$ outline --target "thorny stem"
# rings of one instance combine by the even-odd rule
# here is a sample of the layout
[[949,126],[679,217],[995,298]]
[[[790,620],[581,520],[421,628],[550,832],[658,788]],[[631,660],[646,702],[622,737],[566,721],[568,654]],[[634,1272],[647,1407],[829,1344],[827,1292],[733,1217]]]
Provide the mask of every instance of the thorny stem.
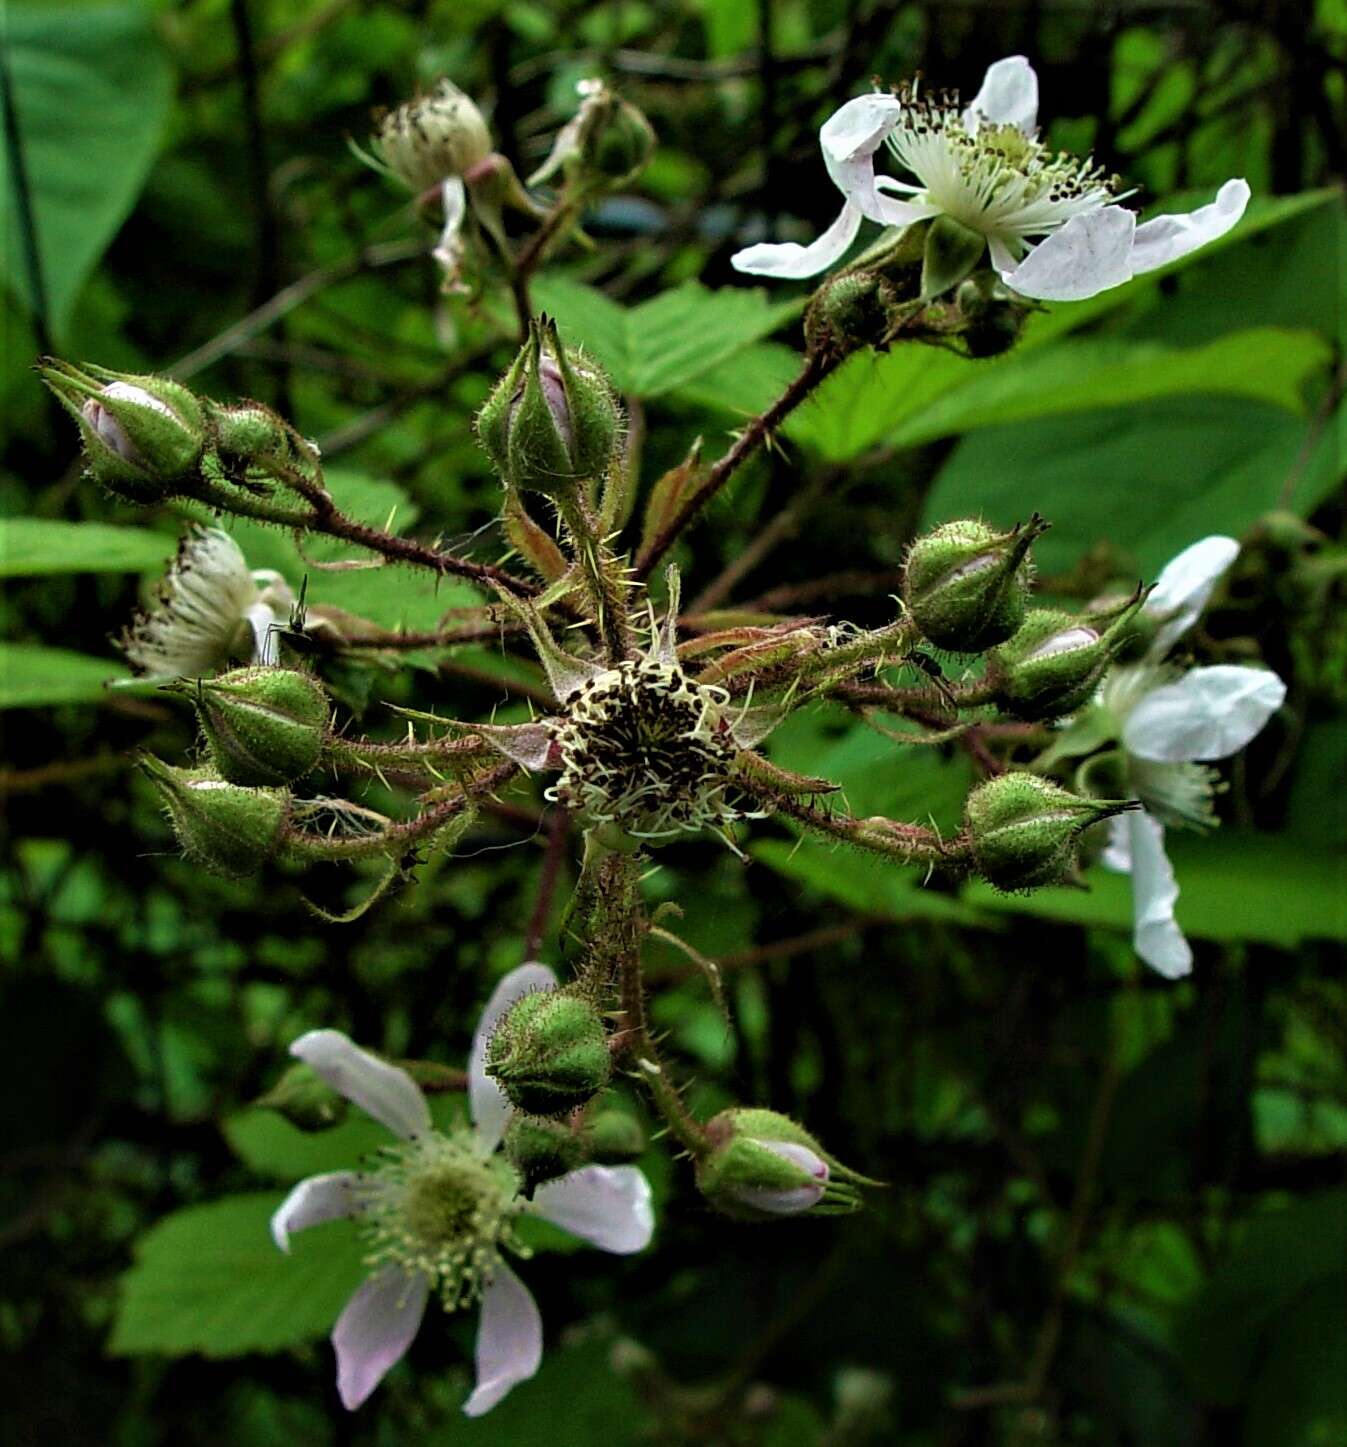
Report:
[[751,420],[739,434],[730,450],[709,468],[701,483],[694,488],[675,514],[642,551],[635,564],[634,576],[640,581],[646,578],[696,514],[714,497],[744,461],[763,445],[774,428],[810,395],[813,390],[842,362],[841,354],[814,352],[807,356],[798,375],[766,410]]
[[631,657],[633,653],[630,620],[621,582],[615,574],[616,561],[606,548],[599,534],[596,520],[579,490],[558,494],[556,505],[572,540],[575,556],[590,596],[594,621],[602,640],[609,663],[615,665]]
[[858,819],[844,812],[762,788],[759,782],[744,775],[740,781],[746,791],[772,812],[782,814],[809,828],[875,853],[900,859],[905,863],[922,863],[956,869],[965,866],[970,854],[971,843],[961,835],[944,841],[935,830],[878,816]]

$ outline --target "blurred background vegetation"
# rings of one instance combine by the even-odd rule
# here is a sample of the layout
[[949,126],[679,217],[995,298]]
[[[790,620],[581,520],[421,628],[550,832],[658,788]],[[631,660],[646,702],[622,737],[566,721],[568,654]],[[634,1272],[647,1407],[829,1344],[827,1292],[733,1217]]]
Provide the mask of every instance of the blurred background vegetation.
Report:
[[[9,1441],[28,1443],[743,1443],[1070,1443],[1327,1447],[1347,1441],[1347,809],[1343,362],[1347,5],[1341,0],[998,0],[194,0],[150,5],[11,2],[2,14],[6,92],[1,470],[9,637],[0,658],[10,863],[0,909],[5,967],[0,1025],[0,1369]],[[851,1164],[890,1183],[864,1216],[751,1229],[712,1217],[658,1144],[648,1158],[662,1206],[654,1250],[630,1261],[542,1251],[529,1271],[550,1331],[544,1371],[487,1419],[462,1420],[471,1324],[435,1319],[363,1413],[340,1414],[325,1333],[352,1277],[346,1257],[274,1253],[262,1225],[288,1179],[351,1151],[359,1126],[309,1138],[248,1105],[276,1079],[293,1036],[321,1023],[389,1052],[459,1062],[491,979],[521,959],[549,824],[540,798],[516,793],[414,889],[343,928],[306,913],[292,877],[225,884],[183,863],[129,759],[139,747],[181,759],[193,746],[189,717],[158,698],[102,691],[123,668],[108,641],[171,552],[182,521],[118,508],[80,478],[73,431],[30,371],[42,350],[134,371],[166,370],[219,398],[259,397],[316,439],[351,505],[493,557],[498,489],[471,437],[470,415],[511,355],[509,298],[444,299],[412,208],[346,149],[382,107],[447,74],[477,98],[522,174],[541,161],[584,76],[601,72],[649,114],[662,147],[640,182],[589,217],[595,252],[571,251],[538,285],[538,299],[609,364],[629,402],[648,482],[704,435],[709,454],[790,375],[800,313],[789,287],[755,298],[726,260],[750,240],[812,236],[837,209],[816,148],[819,122],[875,76],[975,88],[988,62],[1018,51],[1035,60],[1051,139],[1120,171],[1146,205],[1246,175],[1258,199],[1241,231],[1191,268],[1036,317],[1019,352],[977,365],[931,349],[854,359],[680,548],[688,596],[887,618],[904,546],[922,524],[978,511],[1007,525],[1038,508],[1056,524],[1038,553],[1050,592],[1082,599],[1113,574],[1148,576],[1202,535],[1232,532],[1247,546],[1198,643],[1208,658],[1265,657],[1291,685],[1288,709],[1232,768],[1217,835],[1174,842],[1196,973],[1171,985],[1133,958],[1127,881],[1091,870],[1091,888],[1005,898],[975,884],[956,891],[765,828],[749,837],[750,868],[704,840],[661,850],[649,893],[686,904],[680,932],[727,971],[730,1028],[680,955],[655,956],[656,1017],[705,1111],[741,1099],[793,1112]],[[782,764],[842,780],[854,811],[953,821],[971,774],[959,747],[903,751],[838,710],[794,721],[771,745]],[[485,648],[398,673],[353,668],[337,683],[374,725],[383,699],[485,715],[510,664]],[[427,627],[468,594],[391,572],[311,575],[310,590],[391,626]],[[252,565],[307,571],[286,538],[237,527]]]

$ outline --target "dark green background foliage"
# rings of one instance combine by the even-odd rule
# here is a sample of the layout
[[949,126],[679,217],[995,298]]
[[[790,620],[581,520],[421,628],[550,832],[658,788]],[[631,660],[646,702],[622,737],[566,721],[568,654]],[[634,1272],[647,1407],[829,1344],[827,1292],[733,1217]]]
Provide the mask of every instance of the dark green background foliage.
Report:
[[[3,488],[10,634],[1,671],[12,866],[0,910],[6,966],[0,1024],[0,1376],[9,1442],[146,1444],[341,1442],[1050,1443],[1324,1447],[1347,1440],[1347,880],[1347,632],[1343,625],[1343,202],[1344,0],[1206,0],[1180,5],[698,0],[193,0],[193,4],[10,4],[3,17],[9,95],[26,156],[38,262],[26,250],[11,148],[4,166]],[[526,1270],[550,1330],[544,1372],[481,1422],[461,1419],[471,1324],[432,1315],[404,1365],[354,1419],[337,1408],[325,1332],[359,1268],[352,1240],[329,1225],[281,1259],[263,1228],[285,1182],[370,1145],[356,1122],[311,1138],[250,1107],[302,1029],[332,1024],[380,1050],[459,1063],[490,980],[519,960],[541,861],[540,797],[517,791],[411,889],[345,928],[306,913],[292,876],[226,885],[183,863],[129,759],[140,747],[179,760],[193,748],[187,715],[157,696],[102,692],[120,666],[107,641],[171,550],[181,519],[121,510],[80,479],[73,432],[29,370],[38,350],[180,376],[217,398],[262,398],[320,441],[337,490],[364,516],[445,536],[487,561],[499,491],[470,435],[470,415],[510,356],[508,299],[445,303],[406,200],[347,152],[381,106],[446,73],[479,98],[522,173],[540,161],[581,76],[601,70],[649,113],[662,149],[638,184],[591,215],[596,252],[570,251],[536,297],[609,366],[644,429],[647,482],[703,435],[710,453],[789,376],[800,337],[791,288],[753,293],[727,265],[737,244],[813,233],[837,206],[817,156],[818,123],[874,75],[975,87],[987,62],[1019,50],[1036,60],[1053,141],[1095,154],[1140,188],[1139,205],[1246,174],[1257,198],[1241,231],[1181,272],[1033,317],[1022,350],[987,364],[924,348],[854,358],[789,425],[781,449],[743,473],[679,551],[691,599],[772,529],[729,597],[885,619],[905,543],[924,522],[977,512],[1006,525],[1038,508],[1055,522],[1038,555],[1048,588],[1080,600],[1113,573],[1152,576],[1181,546],[1217,531],[1248,544],[1198,643],[1209,657],[1264,656],[1291,684],[1287,709],[1230,770],[1218,834],[1173,842],[1196,973],[1177,985],[1141,969],[1129,949],[1127,882],[1092,869],[1089,888],[1015,897],[948,888],[766,828],[749,836],[750,868],[704,841],[663,849],[648,892],[687,906],[679,931],[727,970],[729,1028],[678,954],[655,955],[656,1017],[706,1112],[738,1098],[792,1111],[852,1165],[889,1183],[860,1217],[752,1228],[710,1217],[683,1170],[651,1152],[661,1223],[653,1251],[629,1260],[542,1250]],[[903,750],[839,712],[818,711],[771,742],[781,763],[843,780],[853,811],[954,822],[969,775],[959,748]],[[485,717],[507,663],[485,648],[404,674],[351,673],[345,691],[381,727],[381,699]],[[309,570],[311,591],[388,624],[425,628],[469,594],[397,573]],[[285,537],[238,527],[252,564],[306,571]],[[335,872],[304,887],[336,907],[369,887]]]

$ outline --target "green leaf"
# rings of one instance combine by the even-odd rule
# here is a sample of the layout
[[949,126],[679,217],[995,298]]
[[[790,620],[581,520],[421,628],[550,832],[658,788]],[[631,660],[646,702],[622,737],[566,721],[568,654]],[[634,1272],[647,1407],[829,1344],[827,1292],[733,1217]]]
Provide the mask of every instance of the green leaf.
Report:
[[59,704],[101,702],[106,700],[105,686],[110,680],[129,677],[129,670],[117,660],[92,657],[67,650],[32,644],[0,642],[0,709],[50,706]]
[[713,292],[692,280],[632,308],[625,308],[594,289],[567,278],[554,276],[540,279],[535,288],[536,305],[555,316],[564,342],[582,344],[608,371],[617,390],[641,398],[652,398],[684,385],[776,330],[803,308],[799,299],[771,301],[764,291],[730,287]]
[[[1170,832],[1165,841],[1181,888],[1176,913],[1179,924],[1191,937],[1219,941],[1251,940],[1291,948],[1311,939],[1347,939],[1347,898],[1342,889],[1344,861],[1342,854],[1305,848],[1282,836],[1226,829],[1205,837]],[[1023,914],[1070,923],[1110,926],[1130,933],[1132,926],[1131,879],[1098,867],[1087,872],[1088,891],[1051,887],[1026,895],[1002,895],[981,882],[966,886],[963,898],[982,909]]]
[[[149,8],[141,4],[10,4],[5,15],[5,42],[52,333],[60,341],[81,287],[134,204],[159,145],[171,99],[172,71],[153,29]],[[3,280],[31,310],[35,300],[25,261],[14,176],[6,152],[0,152],[0,193],[4,198]]]
[[709,368],[677,389],[679,398],[696,405],[730,413],[736,416],[752,416],[762,411],[784,391],[800,370],[801,358],[790,348],[779,343],[766,342],[756,344]]
[[20,517],[0,520],[0,576],[7,577],[93,572],[137,572],[163,566],[174,552],[176,540],[168,535],[141,529],[90,522],[74,522]]
[[270,1217],[283,1198],[269,1192],[238,1195],[177,1211],[158,1223],[137,1242],[135,1263],[122,1279],[120,1301],[108,1350],[117,1355],[161,1353],[178,1356],[198,1352],[210,1357],[229,1357],[255,1351],[273,1351],[323,1337],[367,1272],[359,1239],[351,1222],[335,1222],[297,1234],[288,1254],[277,1249],[270,1235]]

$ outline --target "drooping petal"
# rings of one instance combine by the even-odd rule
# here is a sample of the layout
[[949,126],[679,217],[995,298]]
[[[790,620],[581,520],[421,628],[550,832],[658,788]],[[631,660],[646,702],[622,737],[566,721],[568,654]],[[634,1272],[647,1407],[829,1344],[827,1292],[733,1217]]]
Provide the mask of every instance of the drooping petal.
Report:
[[349,1217],[360,1207],[356,1189],[360,1178],[355,1172],[342,1171],[308,1177],[296,1184],[271,1219],[271,1229],[274,1241],[281,1251],[288,1252],[290,1233],[327,1221]]
[[408,1274],[399,1268],[388,1268],[367,1279],[346,1304],[330,1335],[337,1357],[337,1386],[341,1401],[348,1410],[354,1410],[366,1400],[387,1372],[405,1355],[421,1323],[428,1295],[428,1280],[423,1274]]
[[1237,557],[1240,545],[1235,539],[1220,535],[1213,535],[1189,546],[1166,565],[1145,603],[1144,611],[1149,617],[1163,620],[1149,650],[1152,657],[1158,659],[1164,656],[1178,639],[1192,627],[1205,607],[1216,585]]
[[1111,817],[1107,823],[1108,836],[1106,845],[1100,857],[1100,862],[1109,870],[1119,873],[1131,873],[1131,855],[1130,834],[1127,814],[1119,814]]
[[1186,215],[1164,215],[1137,226],[1131,254],[1132,274],[1143,274],[1183,257],[1225,234],[1235,226],[1242,217],[1250,198],[1250,189],[1244,179],[1230,179],[1220,188],[1214,201]]
[[906,225],[929,213],[929,209],[883,195],[878,188],[874,171],[874,156],[903,115],[904,102],[892,94],[872,93],[847,102],[825,122],[820,131],[820,143],[827,172],[849,203],[860,211],[862,216],[886,226]]
[[1285,700],[1287,686],[1270,670],[1234,665],[1218,665],[1193,669],[1174,682],[1147,693],[1129,713],[1123,728],[1123,748],[1140,759],[1169,763],[1218,760],[1231,756],[1257,735]]
[[1165,851],[1163,826],[1142,810],[1126,814],[1130,848],[1134,922],[1134,947],[1139,957],[1167,978],[1176,979],[1188,974],[1192,967],[1192,952],[1175,919],[1174,909],[1179,893],[1172,867]]
[[401,1138],[410,1139],[425,1132],[431,1125],[430,1112],[424,1096],[408,1073],[360,1048],[339,1031],[324,1029],[309,1032],[292,1044],[290,1053],[310,1066],[331,1087]]
[[1004,283],[1024,296],[1053,301],[1083,300],[1128,281],[1132,275],[1130,256],[1136,224],[1134,214],[1122,207],[1108,206],[1076,216],[1032,249],[1020,264],[1010,270],[998,269]]
[[993,124],[1014,126],[1028,136],[1036,129],[1039,95],[1037,75],[1025,56],[1015,55],[998,61],[988,68],[980,90],[965,111],[965,122],[970,134],[976,134],[978,121],[983,120]]
[[783,279],[800,279],[814,276],[828,269],[841,259],[857,237],[863,217],[859,208],[848,201],[835,221],[824,233],[808,246],[802,246],[797,243],[760,243],[737,252],[731,258],[731,265],[740,272]]
[[650,1186],[642,1171],[632,1166],[587,1166],[539,1187],[533,1197],[537,1211],[546,1219],[603,1250],[618,1254],[628,1254],[644,1250],[653,1235],[654,1220]]
[[517,1000],[531,991],[556,988],[557,980],[553,971],[544,964],[530,962],[518,967],[498,983],[480,1017],[474,1035],[468,1065],[470,1110],[478,1143],[485,1154],[493,1151],[502,1140],[512,1107],[496,1081],[486,1074],[485,1067],[489,1039],[500,1019]]
[[277,635],[277,619],[272,609],[265,603],[258,603],[246,608],[244,616],[251,629],[254,641],[253,658],[256,663],[268,667],[275,667],[279,660],[279,651]]
[[440,238],[432,254],[445,273],[445,289],[452,291],[462,291],[467,289],[461,278],[466,249],[463,234],[463,228],[467,212],[467,194],[465,184],[460,177],[454,176],[443,180],[441,188],[444,222]]
[[535,1375],[542,1361],[542,1322],[536,1305],[528,1290],[509,1266],[502,1260],[497,1264],[493,1278],[483,1294],[476,1350],[477,1382],[474,1390],[462,1407],[466,1415],[477,1417],[490,1410],[517,1384]]

